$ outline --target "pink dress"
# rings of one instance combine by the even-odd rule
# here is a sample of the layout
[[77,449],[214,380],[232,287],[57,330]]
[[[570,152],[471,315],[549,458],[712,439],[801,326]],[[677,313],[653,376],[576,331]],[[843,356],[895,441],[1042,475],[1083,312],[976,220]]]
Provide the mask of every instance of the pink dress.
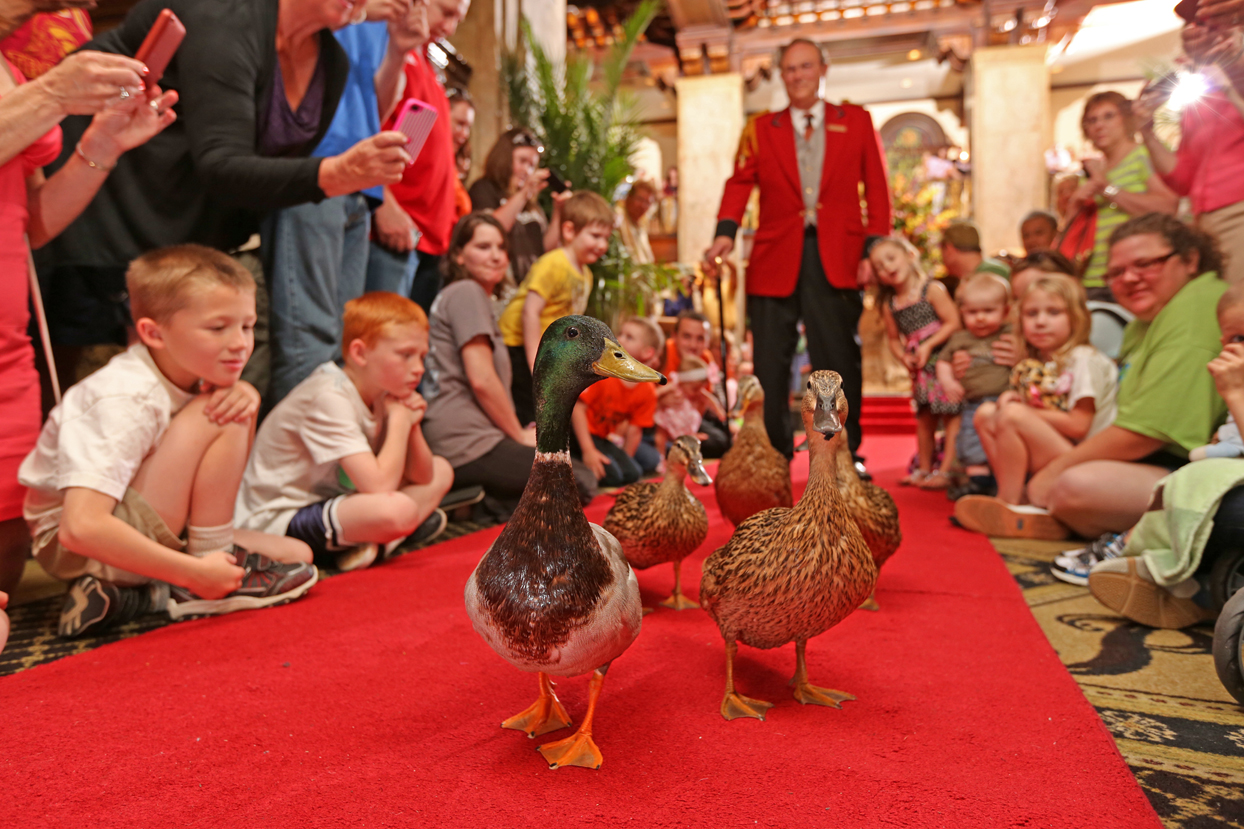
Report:
[[[61,130],[55,127],[0,168],[0,422],[5,425],[0,431],[0,521],[21,517],[25,490],[17,483],[17,470],[24,457],[34,448],[41,426],[41,397],[32,344],[27,332],[30,321],[27,254],[24,238],[28,223],[26,178],[58,156],[61,149]],[[19,84],[25,80],[10,63],[11,71]]]

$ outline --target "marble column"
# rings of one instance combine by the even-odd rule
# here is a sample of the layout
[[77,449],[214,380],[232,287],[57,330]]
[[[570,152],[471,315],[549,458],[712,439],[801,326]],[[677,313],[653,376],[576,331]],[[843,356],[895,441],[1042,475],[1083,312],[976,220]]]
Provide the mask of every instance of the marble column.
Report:
[[679,172],[678,215],[678,255],[681,262],[692,263],[700,260],[705,249],[711,244],[725,182],[732,173],[738,141],[744,124],[743,105],[744,86],[742,76],[736,73],[678,78],[676,82],[677,106],[677,163]]
[[487,153],[509,123],[508,106],[500,78],[500,55],[505,46],[505,27],[508,19],[517,17],[516,0],[474,0],[450,42],[472,69],[469,90],[476,103],[476,118],[471,139],[472,167],[468,182],[472,182],[481,175]]
[[530,24],[533,36],[554,64],[565,61],[567,38],[567,0],[525,0],[522,4],[522,13]]
[[979,47],[972,53],[964,100],[970,112],[973,218],[980,227],[985,255],[1001,249],[1020,250],[1019,222],[1029,210],[1048,207],[1048,180],[1043,156],[1052,139],[1049,74],[1046,62],[1047,43],[1022,46]]

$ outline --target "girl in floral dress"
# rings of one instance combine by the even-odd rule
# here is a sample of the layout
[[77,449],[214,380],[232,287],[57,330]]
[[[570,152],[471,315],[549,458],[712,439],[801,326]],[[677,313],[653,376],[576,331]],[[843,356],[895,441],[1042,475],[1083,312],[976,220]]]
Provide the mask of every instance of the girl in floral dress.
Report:
[[[951,403],[937,380],[934,368],[940,348],[961,325],[958,311],[949,293],[942,284],[928,278],[919,265],[919,254],[908,241],[895,237],[888,237],[874,244],[869,255],[879,285],[879,300],[886,326],[888,345],[895,356],[907,366],[911,375],[917,422],[917,469],[899,482],[927,489],[946,489],[950,483],[948,474],[955,457],[955,441],[959,426],[960,403]],[[935,433],[939,418],[945,422],[945,439],[940,468],[934,469]]]

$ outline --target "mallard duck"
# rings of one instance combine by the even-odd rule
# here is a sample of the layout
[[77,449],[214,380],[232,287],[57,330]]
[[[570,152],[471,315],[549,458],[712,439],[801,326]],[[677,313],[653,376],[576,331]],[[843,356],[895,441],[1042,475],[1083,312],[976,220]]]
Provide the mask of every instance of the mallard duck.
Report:
[[569,677],[591,672],[588,710],[579,729],[571,737],[538,747],[552,769],[569,764],[599,769],[602,755],[592,738],[592,722],[605,675],[612,661],[629,647],[640,631],[642,611],[637,580],[616,539],[599,526],[589,523],[581,508],[568,449],[573,407],[582,391],[604,376],[636,382],[666,382],[663,376],[632,359],[602,322],[583,316],[565,316],[551,323],[542,337],[534,366],[537,436],[536,455],[530,478],[509,522],[481,560],[465,586],[466,609],[475,629],[500,656],[521,670],[538,673],[539,698],[528,709],[504,721],[501,727],[522,730],[531,738],[572,724],[554,691],[549,674]]
[[700,592],[701,605],[718,624],[726,645],[726,690],[720,711],[727,720],[745,716],[762,719],[772,703],[743,696],[733,689],[733,664],[738,641],[759,648],[775,648],[793,640],[796,645],[795,700],[840,708],[840,702],[856,698],[844,692],[813,686],[808,681],[805,657],[806,641],[834,626],[859,607],[873,589],[877,578],[877,566],[839,491],[834,462],[848,408],[838,373],[818,370],[809,377],[801,411],[807,435],[811,436],[809,481],[800,502],[792,509],[774,508],[755,515],[739,526],[729,541],[705,560]]
[[[843,440],[838,446],[835,456],[839,488],[845,503],[868,547],[879,570],[886,560],[896,551],[902,540],[897,507],[891,495],[878,485],[860,479],[851,450]],[[879,610],[874,591],[861,607],[867,610]]]
[[715,488],[718,505],[723,515],[736,526],[760,511],[777,507],[792,507],[792,496],[789,461],[770,444],[764,421],[764,393],[757,379],[750,374],[740,377],[738,392],[738,405],[743,414],[743,424],[731,447],[723,456],[718,467]]
[[708,519],[705,507],[684,485],[688,473],[696,483],[706,486],[713,483],[703,466],[700,442],[695,436],[687,435],[674,440],[667,453],[665,475],[661,482],[640,482],[630,485],[620,493],[602,524],[619,542],[632,567],[639,569],[670,562],[674,565],[674,587],[671,596],[661,602],[662,606],[680,610],[699,607],[698,603],[686,597],[681,590],[681,562],[704,542],[708,532]]

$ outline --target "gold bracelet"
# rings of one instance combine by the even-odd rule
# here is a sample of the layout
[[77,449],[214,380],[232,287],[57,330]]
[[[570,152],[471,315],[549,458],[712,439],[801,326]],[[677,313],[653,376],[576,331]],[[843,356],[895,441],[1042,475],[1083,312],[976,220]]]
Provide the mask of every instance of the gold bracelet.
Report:
[[94,162],[85,155],[79,142],[76,146],[75,150],[77,155],[90,167],[106,173],[111,172],[116,166],[115,162],[112,166],[107,166]]

